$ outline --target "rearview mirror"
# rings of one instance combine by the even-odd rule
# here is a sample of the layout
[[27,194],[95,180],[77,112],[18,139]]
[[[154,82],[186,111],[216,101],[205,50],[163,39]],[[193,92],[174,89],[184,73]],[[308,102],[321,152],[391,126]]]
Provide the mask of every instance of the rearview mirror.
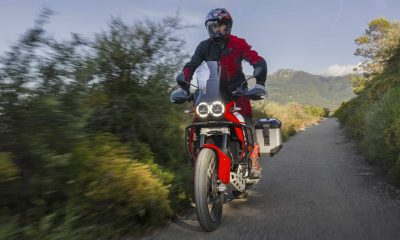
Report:
[[264,99],[264,98],[266,95],[266,91],[264,89],[258,88],[253,88],[248,91],[247,91],[245,95],[250,99],[253,100],[260,100]]
[[175,90],[171,93],[170,99],[171,103],[180,104],[187,102],[190,98],[190,97],[183,89],[179,88]]

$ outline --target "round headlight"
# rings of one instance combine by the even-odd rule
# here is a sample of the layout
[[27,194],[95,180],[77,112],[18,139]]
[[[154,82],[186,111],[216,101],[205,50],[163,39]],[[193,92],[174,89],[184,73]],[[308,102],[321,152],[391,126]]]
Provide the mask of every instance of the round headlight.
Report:
[[209,112],[209,106],[205,103],[203,102],[199,104],[196,108],[196,112],[199,116],[203,118],[208,116]]
[[221,102],[217,101],[213,103],[212,102],[211,108],[211,112],[214,117],[219,117],[223,115],[225,110],[225,106]]

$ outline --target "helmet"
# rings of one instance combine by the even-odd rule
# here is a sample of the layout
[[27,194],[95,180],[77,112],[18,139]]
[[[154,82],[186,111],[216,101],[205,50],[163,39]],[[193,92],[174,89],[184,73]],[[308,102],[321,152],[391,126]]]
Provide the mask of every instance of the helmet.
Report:
[[[209,35],[212,39],[218,42],[220,42],[228,37],[228,36],[231,32],[233,22],[230,13],[224,8],[217,8],[212,10],[211,10],[207,15],[205,19],[205,25]],[[225,24],[226,26],[225,32],[223,33],[216,31],[215,30],[216,27],[221,24]]]

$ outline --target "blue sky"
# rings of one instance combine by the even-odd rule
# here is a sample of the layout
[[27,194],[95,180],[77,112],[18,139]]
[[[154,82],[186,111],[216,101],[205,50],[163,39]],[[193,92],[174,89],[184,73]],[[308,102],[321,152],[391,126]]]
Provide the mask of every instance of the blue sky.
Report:
[[[29,0],[0,0],[0,52],[6,51],[10,43],[14,41],[30,26],[42,7],[48,7],[57,12],[52,18],[47,28],[50,33],[59,38],[68,37],[70,32],[75,32],[89,37],[99,31],[107,29],[107,24],[111,17],[121,17],[127,24],[147,17],[155,19],[174,15],[179,10],[181,16],[185,23],[196,26],[186,30],[182,35],[187,42],[187,51],[192,52],[199,42],[208,37],[203,24],[204,18],[209,10],[216,7],[225,7],[230,11],[234,21],[232,33],[243,38],[267,60],[270,72],[283,68],[288,68],[316,73],[327,73],[334,75],[345,73],[363,59],[353,56],[355,48],[354,39],[362,34],[368,22],[374,18],[383,17],[398,21],[400,17],[400,1],[392,0],[333,0],[329,1],[317,0],[289,0],[273,1],[249,0],[245,1],[211,0],[196,1],[184,0],[137,0],[133,1],[123,0]],[[251,69],[247,64],[245,72],[250,73]]]

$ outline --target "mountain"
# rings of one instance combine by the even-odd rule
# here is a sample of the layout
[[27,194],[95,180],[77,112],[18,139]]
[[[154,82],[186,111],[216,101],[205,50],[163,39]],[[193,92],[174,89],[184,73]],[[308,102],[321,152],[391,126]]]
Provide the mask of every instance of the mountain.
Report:
[[303,104],[319,106],[328,108],[331,110],[338,108],[343,101],[347,101],[355,96],[352,91],[352,87],[348,76],[333,77],[310,74],[306,72],[289,69],[281,69],[268,76],[266,84],[268,93],[268,97],[267,100],[272,100],[280,103],[297,102]]

